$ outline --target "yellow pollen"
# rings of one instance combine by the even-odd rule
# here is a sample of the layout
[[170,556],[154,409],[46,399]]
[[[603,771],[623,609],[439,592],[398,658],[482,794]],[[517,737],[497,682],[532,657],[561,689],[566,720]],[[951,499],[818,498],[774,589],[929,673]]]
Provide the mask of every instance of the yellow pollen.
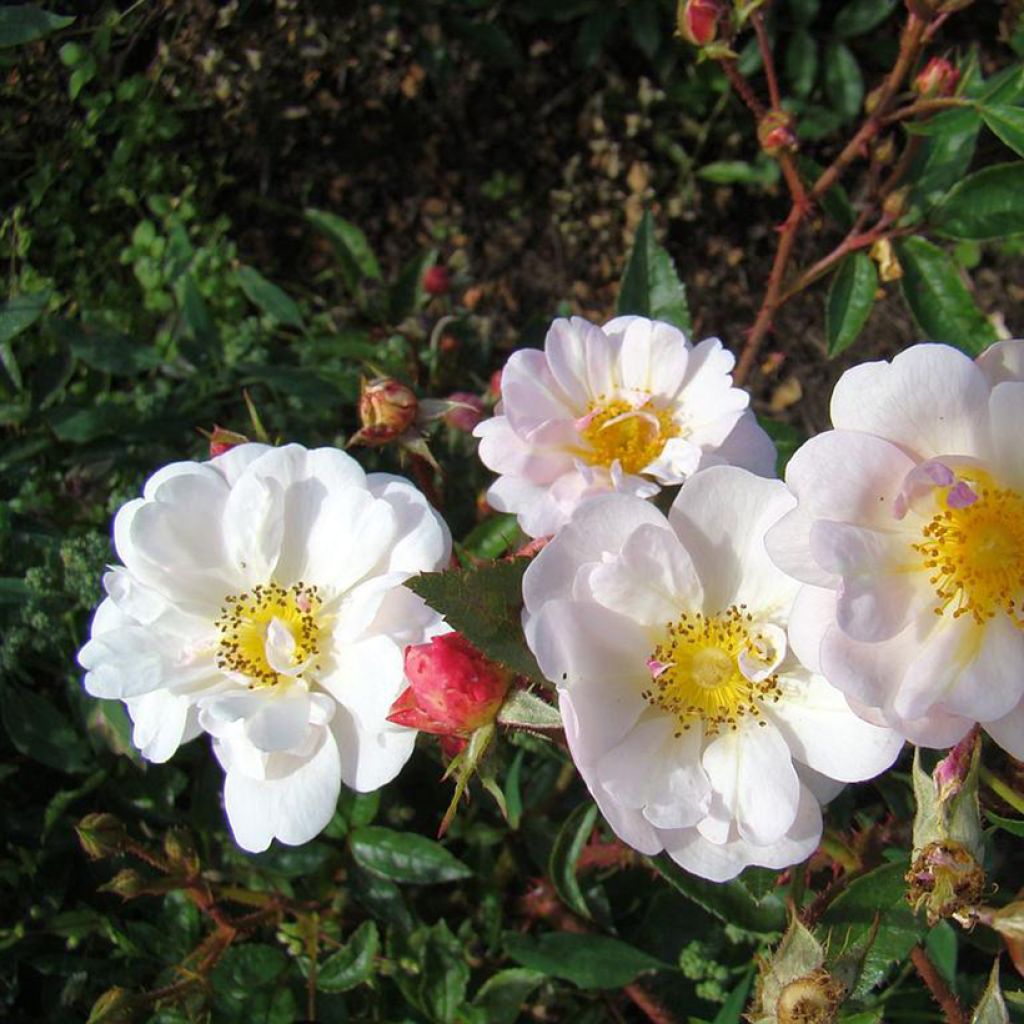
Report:
[[955,618],[970,614],[980,625],[1004,610],[1018,628],[1024,629],[1024,497],[1014,490],[995,487],[978,473],[980,479],[968,481],[978,499],[963,508],[943,507],[923,528],[921,542],[912,546],[922,557],[938,599],[935,611],[940,616],[949,612]]
[[763,721],[760,701],[778,701],[781,695],[776,674],[754,683],[739,670],[741,654],[755,662],[762,661],[773,648],[770,638],[761,635],[743,605],[728,608],[725,612],[712,616],[685,613],[667,628],[665,639],[655,648],[648,662],[653,680],[641,695],[653,706],[675,715],[679,723],[678,737],[695,723],[703,723],[705,735],[714,736],[724,728],[736,729],[740,720],[747,716]]
[[586,425],[579,432],[587,447],[579,454],[592,465],[608,467],[617,459],[626,473],[636,474],[660,455],[666,441],[680,432],[668,411],[656,408],[650,398],[638,407],[620,399],[594,403],[588,411]]
[[[310,669],[319,669],[320,637],[321,630],[317,615],[321,602],[317,588],[300,582],[286,588],[274,583],[258,585],[246,593],[226,597],[216,624],[220,634],[216,658],[219,669],[248,677],[250,688],[274,686],[288,677],[301,677]],[[268,634],[276,620],[278,634],[289,638],[293,645],[287,653],[295,671],[281,673],[271,665],[267,655]],[[281,626],[287,632],[281,635]]]

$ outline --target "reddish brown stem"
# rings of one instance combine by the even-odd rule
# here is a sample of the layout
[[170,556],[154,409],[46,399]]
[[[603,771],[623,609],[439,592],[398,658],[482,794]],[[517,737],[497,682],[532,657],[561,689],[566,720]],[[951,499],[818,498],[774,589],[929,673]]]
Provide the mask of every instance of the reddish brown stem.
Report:
[[755,29],[762,58],[769,92],[770,101],[772,109],[777,111],[781,106],[781,98],[770,40],[765,27],[761,11],[757,11],[751,15],[751,21]]
[[761,120],[765,113],[765,107],[754,94],[746,80],[740,72],[734,59],[726,58],[721,60],[720,64],[732,87],[742,99],[757,121]]
[[940,975],[923,948],[916,944],[911,951],[911,960],[919,975],[942,1010],[948,1024],[967,1024],[967,1019],[959,1002]]

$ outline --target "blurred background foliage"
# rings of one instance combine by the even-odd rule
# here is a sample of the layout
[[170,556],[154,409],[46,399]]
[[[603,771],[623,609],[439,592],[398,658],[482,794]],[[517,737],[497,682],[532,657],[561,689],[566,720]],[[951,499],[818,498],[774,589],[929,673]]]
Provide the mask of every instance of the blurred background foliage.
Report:
[[[888,914],[869,978],[842,1018],[851,1024],[942,1019],[903,961],[919,941],[965,1004],[977,1002],[999,944],[991,932],[928,926],[901,906],[913,801],[905,772],[843,794],[832,806],[825,848],[804,874],[748,870],[738,882],[713,887],[632,854],[603,832],[564,751],[530,735],[508,736],[496,754],[509,820],[480,792],[462,809],[443,845],[431,840],[448,800],[440,755],[429,737],[393,786],[370,796],[345,795],[327,833],[305,847],[245,856],[232,845],[219,802],[221,772],[200,740],[163,766],[140,762],[121,706],[84,697],[75,660],[111,554],[108,521],[155,467],[205,455],[214,424],[250,435],[343,446],[355,431],[361,379],[394,375],[428,398],[469,391],[493,401],[488,380],[514,346],[539,343],[552,316],[575,311],[599,320],[612,312],[634,234],[657,226],[686,286],[696,336],[716,332],[735,348],[754,315],[783,207],[777,163],[761,153],[721,71],[676,40],[670,0],[433,0],[369,3],[173,0],[55,3],[48,17],[0,5],[0,261],[7,287],[0,313],[0,786],[2,790],[0,1016],[9,1021],[509,1021],[696,1020],[735,1024],[751,990],[754,960],[780,938],[787,897],[804,906],[848,871],[826,916],[835,951],[865,939],[877,911]],[[896,49],[897,0],[778,0],[769,21],[810,170],[829,162]],[[753,387],[757,409],[787,446],[825,424],[828,386],[847,363],[824,358],[854,343],[854,357],[893,353],[929,328],[891,283],[861,302],[853,337],[826,337],[824,287],[787,306]],[[917,259],[961,305],[949,312],[991,337],[1024,313],[1020,238],[957,237]],[[517,539],[507,520],[486,517],[477,499],[488,481],[466,433],[440,420],[427,429],[444,474],[430,479],[466,558],[502,555]],[[1001,105],[1021,109],[1024,42],[1016,4],[976,3],[937,42],[982,88],[995,77]],[[932,131],[913,200],[925,215],[971,167],[1005,161],[1022,136],[984,130],[980,113]],[[1019,846],[1004,827],[989,834],[992,877],[1020,880]],[[416,470],[391,448],[359,450],[367,469]],[[814,230],[816,241],[843,236],[843,196]],[[449,285],[427,292],[423,273],[436,263],[448,268]],[[760,55],[747,45],[738,66],[756,76]],[[1021,1007],[1020,981],[1005,981],[1011,1013]],[[1013,823],[1014,810],[987,792],[988,807]],[[994,763],[1020,789],[1020,765]]]

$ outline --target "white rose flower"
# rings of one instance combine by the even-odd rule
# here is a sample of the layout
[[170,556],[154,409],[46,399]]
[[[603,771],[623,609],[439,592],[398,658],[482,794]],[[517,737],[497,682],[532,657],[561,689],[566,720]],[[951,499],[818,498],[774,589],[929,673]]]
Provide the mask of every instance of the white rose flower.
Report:
[[888,362],[865,363],[846,372],[835,387],[830,408],[834,429],[807,441],[790,461],[785,478],[800,503],[768,536],[769,548],[778,565],[805,583],[793,609],[790,641],[809,669],[822,672],[868,719],[890,724],[914,743],[941,748],[960,740],[977,721],[1013,756],[1024,757],[1024,447],[1024,341],[1010,341],[991,347],[976,362],[947,345],[918,344]]
[[114,541],[124,567],[115,567],[103,578],[107,595],[93,619],[92,637],[79,653],[87,691],[95,697],[124,699],[134,722],[134,741],[148,760],[163,761],[203,729],[214,737],[214,751],[226,771],[225,806],[235,838],[248,851],[264,850],[274,837],[287,844],[303,844],[324,828],[333,814],[342,781],[363,792],[391,781],[411,754],[416,732],[385,721],[391,705],[404,688],[403,648],[447,630],[439,616],[400,584],[415,572],[442,568],[451,553],[449,531],[418,490],[400,477],[365,473],[353,459],[338,450],[246,444],[205,463],[181,462],[165,467],[148,480],[142,497],[123,505],[114,521]]
[[496,416],[476,426],[481,461],[501,476],[488,491],[487,500],[497,510],[517,513],[520,526],[531,537],[554,534],[584,499],[611,490],[650,498],[664,486],[679,484],[696,470],[716,462],[739,465],[766,476],[774,474],[775,448],[748,410],[749,394],[732,386],[733,356],[713,337],[693,347],[682,332],[670,324],[625,315],[599,327],[579,317],[555,320],[548,332],[544,351],[525,349],[513,353],[502,372],[501,399]]
[[831,798],[845,782],[868,778],[890,766],[903,742],[896,734],[858,719],[839,692],[801,666],[788,650],[785,627],[797,585],[771,563],[764,546],[764,532],[794,505],[782,482],[763,479],[737,467],[705,469],[683,484],[667,518],[651,504],[631,496],[609,495],[588,502],[532,563],[525,574],[526,636],[543,672],[557,685],[569,745],[575,762],[611,827],[626,842],[647,855],[664,850],[685,869],[712,880],[730,879],[750,864],[781,868],[806,858],[816,847],[822,830],[819,800]]

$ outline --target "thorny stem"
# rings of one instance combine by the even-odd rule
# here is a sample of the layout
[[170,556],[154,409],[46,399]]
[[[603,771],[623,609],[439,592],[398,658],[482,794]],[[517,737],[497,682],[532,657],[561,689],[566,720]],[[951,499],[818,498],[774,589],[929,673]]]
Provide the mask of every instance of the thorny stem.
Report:
[[957,998],[950,990],[921,946],[915,945],[911,951],[911,960],[918,973],[941,1008],[948,1024],[967,1024],[967,1019]]
[[762,12],[757,11],[751,15],[751,21],[755,29],[762,58],[769,92],[771,106],[773,110],[780,109],[781,101],[771,44],[764,24]]
[[731,85],[749,109],[758,122],[765,115],[765,108],[751,90],[749,85],[738,69],[735,59],[731,58],[722,58],[720,64]]
[[980,768],[980,778],[990,789],[1009,805],[1020,813],[1024,814],[1024,796],[982,764]]
[[[929,37],[927,24],[911,12],[901,35],[899,53],[895,64],[874,96],[874,109],[830,166],[824,170],[808,193],[794,186],[795,168],[787,169],[787,159],[792,168],[792,158],[787,154],[780,160],[792,197],[791,209],[779,232],[779,240],[760,309],[748,334],[734,374],[736,385],[743,384],[753,368],[762,341],[771,328],[774,315],[781,305],[854,248],[850,235],[839,247],[840,252],[831,254],[825,266],[816,265],[810,269],[819,273],[803,276],[801,287],[792,287],[783,294],[783,285],[798,231],[813,202],[821,199],[837,181],[843,172],[854,160],[863,155],[884,124],[892,101],[917,58],[924,41]],[[721,64],[730,82],[759,120],[760,107],[732,60],[723,60]],[[856,239],[858,249],[869,243],[861,236]],[[761,42],[763,30],[762,24],[758,37]]]

